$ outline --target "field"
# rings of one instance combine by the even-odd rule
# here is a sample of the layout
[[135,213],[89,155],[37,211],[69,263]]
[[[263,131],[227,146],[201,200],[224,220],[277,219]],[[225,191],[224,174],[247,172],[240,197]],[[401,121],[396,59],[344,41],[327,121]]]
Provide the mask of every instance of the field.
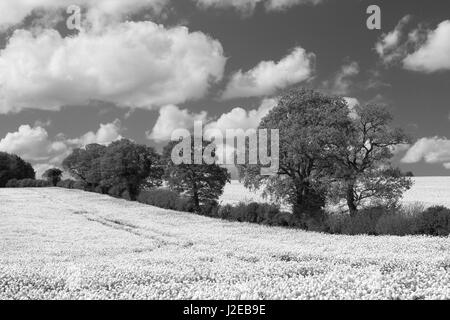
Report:
[[337,236],[264,226],[229,222],[178,212],[170,211],[91,193],[53,188],[40,189],[0,189],[0,299],[223,299],[450,299],[450,238],[405,237]]

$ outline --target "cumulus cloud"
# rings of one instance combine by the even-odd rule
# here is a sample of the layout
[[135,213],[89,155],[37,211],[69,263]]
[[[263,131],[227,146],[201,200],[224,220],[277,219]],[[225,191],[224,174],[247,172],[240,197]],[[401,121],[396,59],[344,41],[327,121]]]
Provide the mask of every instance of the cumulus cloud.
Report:
[[79,138],[73,139],[68,140],[69,143],[74,145],[83,146],[94,143],[106,145],[114,141],[120,140],[123,138],[120,133],[122,131],[121,124],[120,120],[117,119],[111,123],[104,124],[100,124],[100,128],[95,132],[89,131],[91,132],[86,133]]
[[408,32],[407,27],[412,18],[409,14],[401,19],[393,31],[383,35],[376,44],[375,49],[382,60],[384,64],[401,63],[404,69],[420,72],[430,73],[445,70],[450,70],[450,20],[443,21],[433,30],[426,29],[421,24]]
[[442,70],[450,70],[450,20],[447,20],[440,23],[436,29],[428,33],[426,42],[417,50],[407,56],[403,61],[404,68],[415,71],[430,73]]
[[343,65],[339,71],[334,77],[332,81],[325,81],[323,84],[324,88],[334,94],[339,95],[346,95],[351,91],[353,83],[353,77],[359,74],[360,70],[358,63],[353,61]]
[[64,135],[60,134],[51,140],[46,129],[40,126],[21,125],[16,132],[9,132],[4,138],[0,140],[0,151],[11,153],[19,156],[33,164],[37,172],[41,173],[50,167],[61,166],[62,161],[70,154],[73,148],[86,146],[86,144],[97,143],[106,145],[123,137],[119,134],[122,130],[121,125],[119,120],[115,120],[114,122],[106,124],[101,124],[99,129],[95,132],[89,132],[75,139],[67,139]]
[[170,0],[129,0],[125,1],[121,0],[79,0],[75,1],[71,0],[2,0],[0,3],[0,12],[5,13],[0,15],[0,29],[5,28],[20,23],[28,16],[37,10],[45,11],[48,14],[60,10],[66,10],[68,6],[76,4],[81,6],[87,9],[88,15],[92,14],[118,18],[126,15],[135,13],[143,9],[151,9],[156,13],[160,13]]
[[248,14],[253,12],[257,5],[264,4],[265,9],[268,11],[281,11],[293,7],[297,5],[307,5],[305,4],[315,5],[320,3],[324,0],[195,0],[198,6],[202,8],[233,8],[243,13]]
[[186,27],[167,28],[148,21],[146,22],[130,22],[111,25],[99,32],[91,31],[81,32],[77,36],[64,38],[55,30],[47,29],[37,34],[26,30],[16,30],[9,40],[5,49],[0,52],[0,114],[30,108],[50,110],[57,110],[63,105],[84,104],[88,99],[113,102],[120,106],[151,109],[152,107],[179,103],[203,97],[209,88],[211,83],[222,78],[226,59],[223,55],[223,48],[219,42],[200,32],[190,33]]
[[206,121],[207,117],[207,112],[203,111],[197,114],[189,112],[189,110],[185,109],[181,109],[177,106],[173,105],[168,105],[163,107],[159,111],[159,116],[151,132],[149,130],[146,134],[148,139],[154,140],[158,142],[169,141],[173,132],[177,129],[186,129],[191,130],[194,126],[194,121]]
[[450,162],[450,140],[444,137],[431,137],[429,138],[425,137],[420,139],[413,145],[409,149],[404,157],[403,156],[402,162],[407,163],[415,163],[419,162],[423,160],[428,163],[446,163]]
[[[273,98],[267,98],[262,101],[258,108],[250,110],[246,110],[240,107],[234,108],[229,112],[219,115],[216,119],[211,121],[208,117],[207,111],[202,111],[199,113],[193,113],[186,109],[180,109],[179,107],[172,105],[165,106],[160,109],[159,116],[152,130],[147,132],[147,138],[159,142],[170,141],[172,132],[178,129],[184,129],[191,130],[194,126],[194,121],[202,121],[204,125],[204,134],[209,130],[218,129],[224,134],[227,129],[241,129],[245,130],[257,127],[264,116],[266,116],[272,108],[276,106],[278,100]],[[207,139],[212,137],[205,136]]]
[[218,129],[224,133],[228,129],[241,129],[245,130],[255,128],[257,128],[260,122],[277,104],[279,100],[272,98],[267,98],[262,101],[260,105],[257,109],[248,110],[248,111],[240,107],[234,108],[230,111],[219,116],[217,120],[210,122],[205,128],[206,130],[211,129]]
[[314,69],[315,55],[312,53],[307,53],[306,50],[300,47],[296,47],[292,52],[277,62],[273,61],[263,61],[253,68],[245,72],[240,70],[233,74],[222,95],[222,99],[227,99],[243,97],[267,96],[274,94],[278,89],[282,89],[294,84],[307,80],[312,76]]
[[407,25],[411,21],[412,17],[411,15],[406,15],[401,19],[393,30],[387,33],[384,33],[375,45],[375,49],[378,54],[384,63],[388,64],[404,56],[405,47],[401,46]]

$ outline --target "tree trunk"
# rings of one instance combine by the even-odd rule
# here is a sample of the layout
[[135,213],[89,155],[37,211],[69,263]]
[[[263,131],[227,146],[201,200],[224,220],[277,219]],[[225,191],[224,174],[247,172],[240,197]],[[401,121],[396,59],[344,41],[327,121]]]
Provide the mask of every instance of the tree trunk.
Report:
[[194,206],[194,208],[195,212],[199,213],[200,211],[200,203],[199,199],[198,190],[196,183],[194,181],[193,187],[193,191],[192,198]]
[[349,209],[350,216],[354,217],[357,213],[357,208],[356,201],[354,193],[354,181],[351,181],[347,183],[346,197],[348,209]]

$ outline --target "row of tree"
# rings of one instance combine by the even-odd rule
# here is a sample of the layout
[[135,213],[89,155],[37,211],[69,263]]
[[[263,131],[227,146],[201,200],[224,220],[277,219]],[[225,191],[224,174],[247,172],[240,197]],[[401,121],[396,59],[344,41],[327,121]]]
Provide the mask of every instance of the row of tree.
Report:
[[140,191],[160,187],[165,181],[169,188],[183,194],[191,199],[194,209],[199,212],[202,206],[214,204],[222,193],[225,185],[229,179],[229,175],[226,169],[214,164],[186,165],[175,165],[171,159],[171,151],[176,143],[172,142],[165,147],[162,155],[156,153],[153,148],[135,143],[129,140],[123,139],[106,146],[91,144],[83,148],[75,149],[63,162],[63,166],[71,175],[85,184],[85,189],[114,196],[136,200]]
[[392,116],[385,107],[377,105],[357,106],[351,109],[343,98],[324,95],[311,90],[300,89],[291,91],[284,95],[278,105],[260,122],[259,129],[279,129],[280,162],[278,174],[271,176],[260,175],[260,165],[241,165],[239,169],[245,185],[252,189],[264,189],[265,194],[278,200],[287,201],[292,205],[294,214],[303,219],[315,218],[324,206],[326,201],[337,202],[345,198],[349,213],[354,216],[365,201],[375,201],[387,205],[394,205],[404,192],[411,187],[411,179],[391,165],[390,161],[397,146],[409,143],[409,138],[401,129],[392,127]]
[[[386,108],[377,105],[357,106],[351,110],[344,99],[319,93],[311,90],[297,89],[287,93],[280,99],[279,104],[260,122],[259,129],[279,129],[279,171],[273,176],[260,175],[261,165],[239,164],[238,169],[245,186],[251,189],[263,189],[264,194],[277,201],[290,203],[294,214],[299,220],[316,219],[327,202],[338,202],[345,199],[350,215],[355,215],[363,202],[375,200],[388,205],[395,204],[405,190],[411,187],[411,179],[390,164],[396,146],[410,142],[408,136],[400,129],[391,127],[392,117]],[[190,198],[196,211],[207,205],[215,205],[230,177],[226,169],[216,164],[174,164],[170,158],[177,142],[170,142],[164,149],[162,154],[158,154],[153,148],[124,139],[107,145],[92,144],[74,150],[63,162],[63,168],[82,184],[87,190],[135,200],[140,191],[159,187],[165,182],[169,188]],[[35,174],[31,166],[16,156],[0,153],[0,187],[5,186],[9,179],[34,178]],[[61,179],[62,170],[50,169],[43,175],[53,186]],[[192,140],[190,155],[194,155],[194,144]],[[203,149],[209,145],[210,141],[204,141]]]

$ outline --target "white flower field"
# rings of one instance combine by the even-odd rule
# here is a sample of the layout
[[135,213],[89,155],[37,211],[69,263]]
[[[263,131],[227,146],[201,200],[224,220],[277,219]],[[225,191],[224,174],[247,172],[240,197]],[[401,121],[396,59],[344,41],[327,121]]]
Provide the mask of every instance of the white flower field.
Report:
[[[0,189],[0,299],[450,299],[450,238],[385,236],[381,237],[329,235],[304,231],[224,221],[185,213],[166,210],[86,192],[53,188],[37,189]],[[404,201],[422,201],[426,188],[421,182],[407,196]],[[441,194],[450,201],[450,179],[446,178],[446,189],[431,192],[435,195],[429,202],[438,203],[437,195]],[[222,202],[234,201],[228,187]],[[244,200],[245,194],[236,190],[234,194]],[[444,181],[435,184],[444,187]]]

